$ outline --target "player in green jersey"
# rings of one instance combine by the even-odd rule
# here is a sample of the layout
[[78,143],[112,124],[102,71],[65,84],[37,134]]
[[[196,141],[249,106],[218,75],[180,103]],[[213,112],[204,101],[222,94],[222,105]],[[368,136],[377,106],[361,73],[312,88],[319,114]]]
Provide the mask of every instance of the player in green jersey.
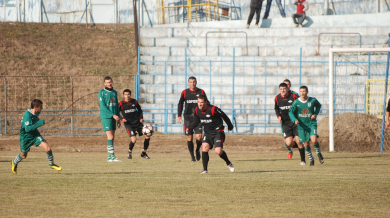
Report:
[[310,166],[314,166],[314,158],[313,158],[310,146],[310,140],[313,144],[321,164],[325,161],[321,153],[319,144],[317,140],[317,123],[316,118],[320,111],[321,105],[316,98],[308,97],[308,88],[305,86],[300,86],[300,93],[301,97],[294,101],[290,109],[289,114],[291,121],[298,125],[298,134],[300,142],[304,143],[306,152],[310,160]]
[[121,126],[119,110],[119,106],[117,96],[117,92],[113,88],[113,82],[111,77],[107,76],[104,79],[105,88],[100,91],[99,94],[100,112],[100,116],[102,123],[103,129],[107,136],[107,147],[108,155],[107,162],[122,162],[114,155],[114,140],[116,127],[120,127]]
[[21,125],[20,134],[20,145],[21,153],[16,156],[15,160],[11,161],[12,171],[15,174],[17,174],[17,169],[18,163],[22,161],[22,159],[26,159],[32,145],[38,146],[42,148],[46,153],[47,157],[49,161],[49,166],[53,169],[60,171],[62,170],[62,167],[54,164],[53,160],[53,156],[51,148],[46,141],[40,134],[37,128],[45,124],[45,120],[40,120],[38,117],[40,113],[43,108],[42,105],[43,105],[42,101],[38,99],[34,99],[31,103],[31,108],[27,110],[24,114]]

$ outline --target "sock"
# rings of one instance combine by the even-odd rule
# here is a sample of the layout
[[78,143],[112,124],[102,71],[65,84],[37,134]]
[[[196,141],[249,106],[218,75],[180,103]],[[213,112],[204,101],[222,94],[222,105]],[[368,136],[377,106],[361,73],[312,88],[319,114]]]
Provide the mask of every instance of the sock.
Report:
[[207,152],[202,152],[202,159],[204,170],[206,170],[207,172],[207,168],[209,160],[209,153]]
[[145,139],[144,144],[144,151],[146,151],[148,149],[149,145],[150,139]]
[[306,153],[310,160],[311,161],[313,161],[314,160],[312,154],[310,146],[307,148],[305,146]]
[[14,161],[12,162],[16,165],[20,162],[22,161],[22,156],[21,158],[20,152],[16,157]]
[[194,158],[194,148],[193,141],[187,141],[187,144],[191,157]]
[[221,153],[220,158],[222,158],[226,163],[228,166],[230,164],[230,160],[229,160],[225,151],[222,151],[222,155]]
[[291,152],[292,154],[292,150],[291,147],[287,146],[287,144],[285,142],[284,145],[290,154]]
[[202,142],[197,140],[196,139],[197,148],[196,146],[196,151],[199,151],[202,145]]
[[50,152],[46,152],[47,157],[49,161],[49,165],[52,166],[53,164],[53,155],[51,150]]
[[146,151],[142,151],[142,154],[145,155],[146,153]]
[[113,140],[107,140],[107,147],[108,155],[108,159],[113,159],[115,158],[114,151],[114,147]]
[[300,158],[301,156],[301,161],[304,161],[305,163],[305,149],[303,148],[299,148]]
[[318,143],[314,144],[314,149],[315,147],[316,153],[317,155],[321,154],[319,143],[317,142]]
[[132,151],[134,147],[135,144],[132,142],[129,144],[129,150]]
[[292,147],[297,148],[298,148],[298,144],[294,141],[294,146]]

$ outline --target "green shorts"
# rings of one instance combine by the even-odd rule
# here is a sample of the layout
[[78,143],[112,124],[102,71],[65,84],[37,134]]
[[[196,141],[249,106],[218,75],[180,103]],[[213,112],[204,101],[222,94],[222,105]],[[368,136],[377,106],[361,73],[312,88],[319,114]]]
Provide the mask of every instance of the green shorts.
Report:
[[115,119],[111,118],[109,119],[101,119],[104,132],[108,131],[109,130],[116,130],[117,125],[117,121]]
[[317,135],[317,125],[312,125],[311,127],[306,129],[304,128],[302,128],[298,126],[298,131],[299,141],[303,143],[304,142],[309,142],[310,140],[310,136],[315,135]]
[[30,139],[22,138],[21,136],[20,141],[20,149],[22,153],[26,153],[30,151],[31,146],[35,144],[36,147],[40,145],[43,141],[47,141],[40,135]]

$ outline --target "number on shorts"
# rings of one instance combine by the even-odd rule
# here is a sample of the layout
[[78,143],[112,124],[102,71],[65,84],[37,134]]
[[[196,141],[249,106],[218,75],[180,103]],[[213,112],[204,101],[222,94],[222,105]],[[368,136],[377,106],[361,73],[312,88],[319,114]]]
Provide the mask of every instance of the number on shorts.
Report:
[[204,135],[203,140],[206,141],[206,136],[205,137]]

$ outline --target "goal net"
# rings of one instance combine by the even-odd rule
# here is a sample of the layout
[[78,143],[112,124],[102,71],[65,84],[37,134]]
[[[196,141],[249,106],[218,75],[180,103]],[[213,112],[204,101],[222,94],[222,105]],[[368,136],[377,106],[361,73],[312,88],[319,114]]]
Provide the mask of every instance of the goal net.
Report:
[[329,147],[329,151],[346,151],[351,152],[362,151],[367,152],[390,151],[390,130],[385,131],[385,118],[387,103],[390,95],[388,87],[389,61],[390,48],[337,48],[329,50]]

